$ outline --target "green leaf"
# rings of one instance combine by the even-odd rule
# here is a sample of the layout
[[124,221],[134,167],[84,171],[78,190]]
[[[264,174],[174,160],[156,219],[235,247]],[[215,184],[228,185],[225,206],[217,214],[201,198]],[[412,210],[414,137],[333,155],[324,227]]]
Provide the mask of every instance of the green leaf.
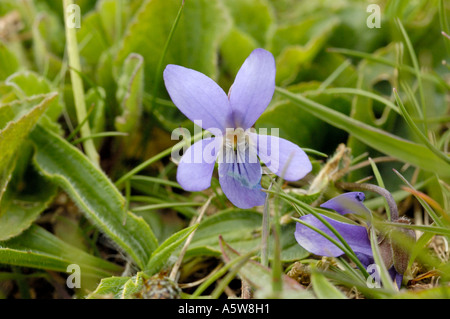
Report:
[[171,256],[174,251],[180,247],[191,233],[197,229],[198,224],[189,227],[184,229],[174,234],[163,242],[153,253],[146,267],[147,274],[152,275],[160,271],[161,269]]
[[12,75],[6,80],[6,84],[13,87],[18,97],[22,99],[30,96],[48,93],[51,91],[50,84],[48,80],[34,72],[30,71],[20,71]]
[[[247,281],[250,285],[259,290],[259,294],[263,295],[269,293],[266,289],[271,287],[272,275],[270,269],[265,267],[253,260],[250,260],[240,268],[238,272],[241,277]],[[283,290],[282,294],[284,298],[311,298],[311,296],[303,287],[290,277],[284,275],[282,276],[283,286]],[[221,236],[220,241],[221,249],[224,261],[228,264],[241,255],[226,243]]]
[[270,30],[274,22],[273,10],[267,0],[224,0],[223,3],[229,11],[233,21],[233,26],[226,36],[221,45],[220,54],[222,58],[221,65],[227,72],[230,79],[234,79],[241,66],[245,60],[253,50],[259,47],[266,47],[266,44]]
[[[346,138],[346,134],[331,125],[325,123],[313,115],[305,112],[299,117],[298,107],[292,102],[286,99],[279,101],[275,101],[260,117],[256,123],[256,129],[259,130],[265,128],[268,130],[268,134],[276,134],[272,131],[278,128],[280,137],[284,138],[302,147],[306,147],[315,149],[330,153],[335,151],[335,145],[339,143]],[[312,97],[313,101],[326,105],[331,105],[333,109],[346,114],[350,114],[350,99],[344,96],[330,95],[322,95]],[[319,82],[302,82],[291,89],[299,94],[313,90],[319,89]],[[289,121],[285,120],[289,117]]]
[[117,99],[120,103],[121,115],[115,118],[115,126],[118,131],[130,133],[137,130],[142,112],[142,104],[144,85],[144,76],[143,72],[144,62],[144,58],[140,55],[131,53],[124,62],[122,73],[118,81]]
[[235,27],[244,33],[250,35],[257,43],[260,47],[264,47],[267,39],[268,32],[274,21],[272,9],[267,0],[223,0],[224,5],[229,9],[234,22]]
[[0,260],[5,264],[63,272],[67,272],[67,266],[71,264],[78,264],[81,269],[81,275],[94,276],[99,277],[110,276],[116,272],[120,271],[120,267],[89,254],[62,241],[44,229],[33,224],[29,229],[19,236],[4,242],[0,242]]
[[[104,278],[100,283],[94,292],[93,292],[86,298],[91,299],[154,299],[156,295],[161,294],[164,289],[170,290],[170,292],[179,295],[179,288],[173,281],[168,278],[164,278],[159,275],[156,275],[152,277],[148,277],[145,272],[139,272],[132,277],[116,277]],[[170,297],[175,297],[175,294]]]
[[80,56],[89,64],[95,66],[103,52],[107,50],[110,45],[108,37],[102,23],[102,19],[100,13],[97,11],[91,11],[83,17],[82,23],[83,27],[78,30],[77,35],[78,43],[80,43]]
[[103,28],[106,34],[109,41],[107,42],[112,43],[118,40],[123,32],[123,28],[126,24],[124,23],[130,7],[131,5],[127,4],[122,0],[99,0],[96,4],[96,11],[99,13]]
[[98,286],[95,291],[90,294],[86,299],[101,299],[99,298],[107,299],[105,298],[114,299],[119,299],[122,295],[123,290],[123,286],[132,278],[128,277],[109,277],[107,278],[103,278]]
[[[13,88],[13,90],[18,98],[22,100],[36,95],[47,94],[51,93],[53,90],[51,83],[47,79],[36,73],[31,71],[22,71],[15,73],[8,78],[5,83]],[[52,120],[56,121],[61,113],[62,109],[62,105],[58,103],[56,98],[50,105],[46,114]]]
[[308,64],[316,57],[320,50],[331,35],[333,30],[338,24],[337,18],[324,15],[315,15],[303,20],[299,23],[292,25],[285,25],[279,26],[272,36],[272,41],[269,48],[276,57],[276,65],[277,69],[276,80],[276,84],[286,84],[292,82],[296,77],[301,66]]
[[57,76],[61,69],[62,63],[60,56],[63,56],[64,50],[64,41],[59,40],[64,37],[64,31],[57,15],[53,14],[50,12],[40,12],[33,23],[32,30],[31,29],[33,40],[33,52],[34,62],[40,74],[44,74],[50,78]]
[[25,189],[20,192],[16,189],[12,190],[11,185],[7,190],[4,197],[1,202],[0,209],[0,241],[5,241],[20,234],[25,230],[30,227],[33,222],[41,213],[53,200],[56,193],[56,186],[47,181],[34,171],[27,175],[27,179],[20,182],[22,188],[25,183]]
[[136,294],[140,292],[145,288],[144,283],[148,280],[146,275],[142,272],[138,272],[136,275],[131,278],[123,285],[123,289],[121,292],[120,298],[123,299],[131,299],[136,298]]
[[0,111],[1,121],[5,121],[6,126],[0,130],[0,200],[5,190],[14,168],[16,156],[28,135],[40,118],[48,108],[52,101],[56,99],[57,94],[51,94],[38,97],[21,102],[15,102],[1,106]]
[[229,72],[231,78],[235,77],[246,58],[249,56],[252,51],[258,47],[258,45],[252,37],[245,33],[235,27],[233,27],[227,35],[222,43],[220,50],[220,53],[223,58],[223,68]]
[[193,249],[198,247],[205,246],[212,248],[218,253],[220,252],[218,238],[220,234],[227,242],[231,244],[240,252],[247,251],[248,248],[253,249],[259,240],[259,235],[255,242],[255,237],[260,229],[262,224],[262,214],[252,210],[248,210],[232,209],[215,214],[203,220],[200,224],[195,234],[187,252],[188,254]]
[[9,76],[15,72],[19,69],[19,62],[15,56],[6,46],[1,40],[0,42],[0,82],[3,81]]
[[304,97],[300,95],[294,94],[282,88],[277,88],[276,92],[295,103],[299,109],[314,115],[322,120],[351,134],[357,139],[379,151],[421,168],[428,171],[434,172],[443,177],[450,177],[450,166],[432,152],[426,147],[401,138],[384,131],[365,124]]
[[[240,253],[245,253],[252,250],[261,243],[262,214],[256,211],[248,210],[232,209],[220,212],[209,217],[203,220],[200,224],[187,251],[187,256],[200,255],[205,253],[209,255],[220,255],[219,235],[221,236],[229,243]],[[306,257],[310,254],[297,244],[293,235],[295,228],[294,222],[283,226],[280,239],[282,248],[281,259],[284,261],[291,261],[301,259]],[[269,256],[272,256],[271,250],[273,249],[271,241],[269,248]]]
[[[306,258],[310,253],[300,246],[295,239],[294,235],[295,229],[295,223],[290,223],[286,225],[282,225],[281,230],[280,243],[281,241],[281,261],[286,262],[291,261],[289,262],[295,261]],[[269,241],[269,258],[272,258],[273,254],[272,252],[273,248],[273,241]]]
[[113,64],[113,56],[112,49],[106,51],[100,56],[96,70],[94,79],[95,79],[97,84],[105,90],[106,94],[106,98],[107,112],[115,115],[119,112],[117,108],[116,94],[117,88],[117,83],[115,77],[113,73],[114,69]]
[[344,294],[328,281],[324,275],[314,270],[311,275],[311,281],[313,289],[316,295],[320,299],[347,299]]
[[152,231],[144,220],[125,210],[125,200],[114,185],[103,172],[96,167],[83,153],[55,134],[39,126],[31,133],[31,139],[36,146],[34,161],[39,171],[65,190],[73,200],[93,223],[122,249],[129,254],[139,267],[143,268],[147,263],[151,254],[157,247],[157,241]]
[[[169,48],[164,63],[166,64],[173,63],[197,70],[211,77],[215,77],[217,73],[217,49],[223,36],[229,28],[229,18],[220,1],[216,0],[193,0],[185,2],[185,7]],[[115,66],[121,67],[130,53],[137,53],[145,57],[145,66],[144,71],[146,82],[146,90],[149,94],[155,79],[163,74],[156,74],[158,63],[173,23],[181,5],[181,1],[152,0],[145,1],[133,20],[129,25],[122,42],[120,43]]]
[[[96,87],[88,90],[85,98],[88,111],[92,106],[93,108],[92,113],[88,115],[89,119],[89,125],[91,129],[91,136],[97,134],[102,133],[104,130],[106,125],[105,112],[105,98],[106,94],[104,89],[100,87]],[[100,149],[101,139],[96,139],[95,144],[98,149]]]
[[106,278],[102,279],[96,290],[89,295],[88,299],[106,298],[113,299],[134,299],[137,297],[135,295],[140,292],[145,288],[144,284],[148,279],[144,272],[138,272],[135,276],[131,277],[114,277]]

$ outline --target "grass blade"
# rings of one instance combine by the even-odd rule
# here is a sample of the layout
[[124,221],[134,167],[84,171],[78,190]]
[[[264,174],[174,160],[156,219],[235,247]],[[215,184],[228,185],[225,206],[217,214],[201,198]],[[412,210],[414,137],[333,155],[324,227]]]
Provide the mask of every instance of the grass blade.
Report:
[[313,289],[316,295],[320,299],[347,299],[343,293],[339,291],[336,287],[329,282],[324,275],[317,271],[313,271],[311,275],[311,281]]
[[356,120],[316,102],[282,88],[277,87],[276,92],[295,103],[301,110],[310,113],[328,123],[347,132],[364,143],[379,151],[387,154],[405,162],[424,169],[438,174],[443,177],[450,177],[450,165],[449,165],[426,147],[398,137],[382,130],[375,128]]
[[397,103],[399,106],[403,116],[405,120],[409,126],[412,130],[420,139],[432,152],[445,161],[449,164],[450,164],[450,157],[449,157],[436,148],[420,130],[414,122],[411,117],[408,113],[399,96],[396,89],[394,88],[393,90]]
[[[405,43],[410,55],[411,61],[412,61],[419,88],[419,93],[421,102],[423,119],[426,120],[427,116],[427,113],[425,100],[422,81],[422,76],[416,54],[415,55],[414,49],[406,31],[400,19],[397,17],[396,22],[404,38]],[[428,130],[427,122],[425,120],[424,124],[426,133]]]

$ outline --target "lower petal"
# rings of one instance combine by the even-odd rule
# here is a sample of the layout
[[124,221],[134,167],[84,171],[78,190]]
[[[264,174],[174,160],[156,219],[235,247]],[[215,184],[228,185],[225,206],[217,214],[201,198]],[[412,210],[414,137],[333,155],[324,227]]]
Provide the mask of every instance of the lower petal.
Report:
[[399,273],[396,271],[394,266],[393,266],[387,270],[392,280],[396,285],[400,290],[401,286],[403,279],[403,275]]
[[[335,257],[341,256],[345,253],[333,243],[319,233],[300,223],[296,224],[295,238],[300,245],[311,253],[322,256]],[[349,245],[355,253],[363,254],[368,256],[372,256],[371,246],[366,228],[362,226],[355,225],[339,222],[327,217],[322,216],[343,238]],[[299,218],[308,224],[317,228],[326,234],[340,242],[328,227],[322,223],[319,219],[312,215],[306,215]]]
[[251,208],[257,206],[264,205],[266,195],[262,190],[261,183],[262,171],[259,163],[241,163],[237,161],[230,163],[224,162],[219,164],[219,181],[224,193],[231,202],[236,206],[243,209]]
[[217,157],[220,140],[213,138],[207,138],[194,143],[186,152],[181,159],[177,171],[177,180],[181,187],[187,191],[200,191],[209,187],[211,183],[211,179],[215,163]]
[[260,158],[272,172],[288,181],[296,181],[307,175],[312,169],[312,165],[306,153],[297,145],[282,138],[279,138],[275,136],[265,135],[260,135],[253,133],[249,133],[255,143],[257,143],[257,151]]

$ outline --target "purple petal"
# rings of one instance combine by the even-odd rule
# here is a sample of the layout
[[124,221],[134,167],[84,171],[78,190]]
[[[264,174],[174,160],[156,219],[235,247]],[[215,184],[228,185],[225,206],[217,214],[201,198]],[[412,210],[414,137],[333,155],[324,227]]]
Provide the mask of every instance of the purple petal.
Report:
[[226,94],[213,80],[201,73],[191,69],[175,65],[168,65],[164,71],[164,79],[166,88],[172,100],[181,112],[192,121],[197,123],[201,120],[201,127],[205,129],[214,128],[224,132],[227,127],[232,127],[232,111]]
[[357,257],[365,267],[366,268],[370,265],[374,263],[374,260],[372,255],[367,255],[360,253],[355,253]]
[[245,61],[240,69],[230,90],[229,97],[234,116],[235,126],[246,129],[250,128],[264,111],[270,102],[273,96],[275,88],[275,61],[273,55],[269,52],[263,49],[255,49]]
[[342,215],[354,213],[353,214],[365,215],[370,214],[370,212],[363,203],[365,197],[364,193],[360,192],[349,192],[338,196],[320,205],[320,207],[334,210]]
[[403,275],[397,272],[394,266],[392,266],[389,270],[388,268],[388,272],[391,278],[395,283],[400,290],[401,286],[403,279]]
[[253,133],[249,133],[253,141],[256,141],[257,145],[257,151],[260,158],[272,172],[288,181],[295,181],[300,179],[307,175],[312,169],[312,165],[306,153],[299,147],[295,144],[284,139],[268,135],[260,135]]
[[396,283],[398,288],[400,289],[402,284],[403,279],[403,275],[398,273],[396,273],[395,277],[394,281],[395,279],[395,283]]
[[[311,253],[322,256],[335,257],[340,256],[345,253],[329,240],[308,227],[299,223],[296,224],[295,238],[300,245]],[[371,246],[366,228],[362,226],[353,225],[339,222],[327,217],[322,216],[344,239],[349,245],[355,253],[363,254],[368,256],[372,256]],[[327,226],[326,226],[318,219],[312,215],[307,215],[300,217],[301,220],[317,228],[336,240],[340,242]]]
[[177,171],[177,180],[183,189],[190,191],[200,191],[209,187],[211,183],[211,179],[221,140],[217,138],[206,138],[195,143],[188,149],[181,159]]
[[244,209],[262,205],[264,204],[266,195],[263,191],[260,183],[262,175],[261,167],[259,163],[240,162],[235,159],[232,163],[224,162],[219,162],[219,181],[224,193],[231,202],[236,206]]

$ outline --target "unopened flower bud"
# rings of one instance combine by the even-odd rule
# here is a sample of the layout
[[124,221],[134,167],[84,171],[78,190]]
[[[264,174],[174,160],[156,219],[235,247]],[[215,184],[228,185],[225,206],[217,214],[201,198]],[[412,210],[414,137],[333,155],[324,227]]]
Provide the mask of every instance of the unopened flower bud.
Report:
[[381,256],[385,266],[387,269],[391,268],[391,267],[393,263],[393,257],[392,246],[390,238],[388,236],[384,236],[386,237],[382,238],[378,245],[380,253]]
[[[392,247],[394,266],[396,270],[399,274],[404,274],[407,268],[410,255],[410,251],[404,247],[407,245],[407,241],[415,242],[416,238],[414,230],[410,229],[407,229],[403,227],[399,227],[395,230],[398,236],[396,236],[395,240],[392,240]],[[401,218],[395,221],[396,223],[405,224],[410,224],[410,221],[406,218]],[[399,245],[399,241],[403,243]]]

